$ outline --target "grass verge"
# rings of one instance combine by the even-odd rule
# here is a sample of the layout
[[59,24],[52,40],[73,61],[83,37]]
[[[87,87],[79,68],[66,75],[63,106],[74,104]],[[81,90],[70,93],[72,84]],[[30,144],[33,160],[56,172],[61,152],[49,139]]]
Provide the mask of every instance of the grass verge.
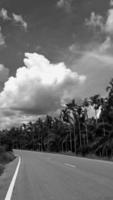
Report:
[[1,147],[0,145],[0,176],[3,172],[6,164],[14,160],[15,158],[15,154],[14,156],[13,152],[9,151],[11,152],[7,152],[4,147]]

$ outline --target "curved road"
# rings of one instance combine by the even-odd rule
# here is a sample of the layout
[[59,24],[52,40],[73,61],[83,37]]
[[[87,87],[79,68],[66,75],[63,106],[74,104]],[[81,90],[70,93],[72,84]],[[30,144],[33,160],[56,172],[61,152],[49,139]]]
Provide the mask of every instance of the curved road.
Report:
[[25,151],[17,151],[15,152],[21,156],[21,163],[19,171],[13,193],[12,200],[113,200],[113,163],[102,161],[92,160],[74,157],[64,155],[45,153]]

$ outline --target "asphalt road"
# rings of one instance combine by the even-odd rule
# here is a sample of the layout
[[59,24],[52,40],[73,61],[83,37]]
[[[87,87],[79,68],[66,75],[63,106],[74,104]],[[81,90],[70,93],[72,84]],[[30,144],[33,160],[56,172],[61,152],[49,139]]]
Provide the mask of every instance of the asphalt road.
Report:
[[93,160],[85,159],[74,157],[63,155],[36,152],[22,151],[16,151],[21,157],[21,163],[19,171],[13,193],[12,200],[113,200],[113,163],[102,161]]

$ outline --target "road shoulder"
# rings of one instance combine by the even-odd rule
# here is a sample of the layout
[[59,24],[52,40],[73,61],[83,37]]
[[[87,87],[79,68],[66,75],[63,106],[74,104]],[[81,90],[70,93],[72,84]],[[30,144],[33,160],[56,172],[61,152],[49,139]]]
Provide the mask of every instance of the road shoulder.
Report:
[[5,169],[3,173],[0,177],[0,200],[4,200],[8,189],[13,176],[17,165],[18,163],[18,158],[17,158],[5,166]]

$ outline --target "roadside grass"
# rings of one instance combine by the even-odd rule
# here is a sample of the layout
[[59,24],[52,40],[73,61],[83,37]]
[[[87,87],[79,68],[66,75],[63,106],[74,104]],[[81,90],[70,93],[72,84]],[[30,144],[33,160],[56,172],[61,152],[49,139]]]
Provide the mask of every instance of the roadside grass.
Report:
[[[16,158],[14,155],[12,156],[13,153],[8,152],[7,157],[5,153],[5,160],[4,164],[0,164],[0,166],[4,167],[3,168],[2,173],[0,175],[0,200],[6,199],[5,198],[6,194],[8,190],[10,184],[15,171],[16,167],[18,163],[18,159],[17,155]],[[12,162],[9,162],[9,160],[11,161],[13,158],[13,161]],[[1,158],[1,153],[0,156]],[[9,155],[10,153],[10,157]]]
[[0,146],[0,176],[2,174],[5,168],[5,165],[12,161],[16,158],[14,154],[12,154],[14,153],[10,151],[8,152],[7,152],[4,146]]

